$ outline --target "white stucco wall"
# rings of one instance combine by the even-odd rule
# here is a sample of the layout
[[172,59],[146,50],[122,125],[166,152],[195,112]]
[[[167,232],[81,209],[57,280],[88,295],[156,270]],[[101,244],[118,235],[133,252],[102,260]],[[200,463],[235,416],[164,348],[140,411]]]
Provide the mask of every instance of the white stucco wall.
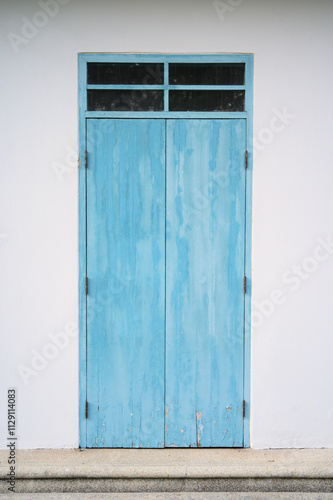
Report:
[[[254,325],[252,333],[251,444],[255,448],[278,447],[333,447],[332,353],[333,297],[333,249],[317,248],[319,238],[333,237],[332,154],[333,2],[329,0],[276,1],[226,0],[216,8],[211,0],[133,0],[101,1],[57,0],[58,10],[43,18],[35,14],[42,11],[38,1],[2,0],[0,4],[1,54],[1,127],[0,320],[1,324],[0,401],[0,447],[6,447],[6,396],[8,387],[15,386],[18,392],[18,435],[20,448],[78,447],[78,338],[75,331],[78,313],[77,200],[77,168],[73,157],[77,147],[77,52],[243,52],[255,54],[255,126],[256,154],[254,168],[253,212],[253,275]],[[54,357],[43,364],[35,355],[56,342],[49,335],[64,332],[57,340],[67,344],[57,351],[48,347],[48,355]],[[43,25],[34,31],[24,31],[24,18]],[[25,40],[8,39],[9,32],[22,36],[22,28]],[[267,301],[272,294],[282,303],[272,306]],[[302,277],[295,279],[296,265],[303,266]],[[283,121],[272,119],[279,114],[284,116]]]

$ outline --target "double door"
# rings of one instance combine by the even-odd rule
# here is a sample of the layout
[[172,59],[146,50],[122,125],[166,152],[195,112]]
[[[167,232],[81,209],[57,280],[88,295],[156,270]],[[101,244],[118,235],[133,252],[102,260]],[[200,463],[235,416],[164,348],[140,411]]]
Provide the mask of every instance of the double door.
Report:
[[87,273],[89,285],[87,299],[87,398],[89,409],[86,425],[87,447],[149,448],[170,447],[243,447],[244,266],[245,244],[245,179],[246,119],[177,119],[87,118]]

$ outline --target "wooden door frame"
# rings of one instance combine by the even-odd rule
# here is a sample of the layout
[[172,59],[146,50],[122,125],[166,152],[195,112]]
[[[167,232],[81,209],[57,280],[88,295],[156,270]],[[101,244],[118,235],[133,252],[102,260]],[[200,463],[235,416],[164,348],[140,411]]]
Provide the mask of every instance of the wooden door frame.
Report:
[[[80,448],[86,448],[86,409],[87,387],[87,301],[86,288],[87,266],[87,202],[86,140],[86,124],[88,118],[206,118],[222,119],[245,118],[247,126],[247,161],[245,203],[246,207],[245,222],[245,243],[244,266],[247,286],[244,298],[244,355],[243,359],[245,415],[244,420],[244,448],[250,447],[250,383],[251,339],[251,306],[252,284],[252,211],[253,145],[253,84],[254,58],[253,54],[141,54],[83,53],[78,55],[78,74],[79,128],[79,225],[79,277],[78,281],[79,291],[79,411]],[[173,62],[196,63],[245,63],[245,112],[171,112],[167,111],[153,112],[135,112],[87,111],[87,62],[135,62],[150,63],[154,62],[165,63]],[[167,104],[168,92],[168,63],[166,66],[164,86],[165,101]],[[123,84],[123,89],[129,86]]]

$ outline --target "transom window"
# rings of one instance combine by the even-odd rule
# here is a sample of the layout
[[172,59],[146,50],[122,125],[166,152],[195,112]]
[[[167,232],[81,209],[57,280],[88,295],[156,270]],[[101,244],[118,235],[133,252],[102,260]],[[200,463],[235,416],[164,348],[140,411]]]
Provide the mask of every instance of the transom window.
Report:
[[187,63],[163,62],[156,63],[148,62],[87,62],[87,111],[120,112],[245,112],[245,63],[214,63],[191,62]]

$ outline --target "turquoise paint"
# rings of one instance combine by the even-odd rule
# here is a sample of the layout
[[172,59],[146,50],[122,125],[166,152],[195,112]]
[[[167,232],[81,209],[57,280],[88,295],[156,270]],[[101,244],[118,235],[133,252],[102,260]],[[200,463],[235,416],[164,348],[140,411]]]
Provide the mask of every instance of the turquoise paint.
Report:
[[164,254],[165,214],[165,124],[163,120],[128,120],[89,120],[87,128],[89,166],[87,176],[87,272],[89,279],[87,334],[87,398],[89,402],[89,413],[87,423],[87,447],[160,447],[164,445],[164,295],[165,287],[164,274],[165,258]]
[[[244,265],[247,278],[247,293],[245,297],[244,320],[244,330],[245,338],[243,358],[244,368],[243,380],[244,386],[244,397],[246,401],[246,412],[244,421],[244,440],[243,444],[246,448],[250,445],[249,430],[250,372],[250,346],[251,280],[251,218],[252,196],[252,134],[253,126],[252,122],[253,108],[253,55],[232,54],[200,55],[185,55],[107,54],[79,54],[79,154],[83,165],[84,152],[86,141],[86,124],[93,118],[153,118],[171,118],[176,119],[185,118],[206,118],[221,119],[226,118],[230,121],[242,119],[246,119],[247,126],[246,133],[246,141],[248,152],[248,168],[245,176],[246,180],[246,217],[245,226],[246,242],[244,256]],[[245,62],[245,83],[246,91],[245,112],[239,113],[198,113],[162,112],[156,113],[146,112],[86,112],[86,65],[88,61],[98,62],[117,61],[121,62],[132,61],[143,62],[164,61],[166,70],[164,88],[167,84],[167,74],[168,62]],[[88,422],[84,417],[85,402],[87,395],[87,373],[86,358],[87,354],[86,335],[86,297],[84,293],[84,281],[86,274],[87,252],[86,218],[87,214],[86,197],[87,182],[85,169],[81,167],[79,174],[79,237],[80,269],[79,292],[80,316],[79,326],[80,332],[80,447],[86,447],[87,422],[89,428],[89,421],[91,414],[91,403],[89,399],[89,415]],[[199,411],[195,416],[197,422],[196,429],[203,433],[207,426],[207,417]],[[197,209],[205,205],[205,199],[198,196],[195,203]],[[204,312],[209,306],[209,296],[206,292],[203,296]],[[122,285],[116,280],[113,285],[116,290],[120,289]],[[167,103],[168,92],[165,88],[165,103]],[[209,163],[210,167],[215,165],[211,158]],[[220,180],[222,186],[225,181],[223,175]],[[212,217],[212,225],[216,224],[216,218]],[[92,289],[89,283],[89,296]],[[167,237],[171,236],[167,229]],[[99,310],[103,309],[100,303]],[[213,186],[213,191],[217,189]]]
[[245,294],[244,335],[244,395],[245,407],[244,430],[244,447],[250,447],[250,405],[251,395],[250,391],[251,355],[251,308],[252,286],[252,190],[253,168],[253,106],[254,92],[253,88],[254,74],[254,58],[250,55],[247,63],[245,66],[245,81],[246,85],[245,102],[245,108],[248,112],[247,127],[247,137],[248,165],[246,177],[246,215],[245,232],[246,238],[245,259],[245,271],[247,282],[247,293]]
[[238,447],[243,446],[243,421],[242,412],[243,390],[244,306],[243,286],[245,239],[245,178],[244,159],[246,139],[246,120],[167,120],[167,223],[168,233],[166,245],[166,404],[168,411],[166,422],[166,446]]
[[158,85],[138,84],[134,85],[106,84],[90,84],[85,87],[88,89],[100,90],[103,89],[132,89],[159,90],[167,89],[174,90],[193,90],[193,88],[200,88],[200,90],[245,90],[245,85],[202,85],[198,86],[192,85],[169,85],[167,82],[163,85]]
[[166,54],[168,53],[157,54],[109,53],[81,53],[78,58],[86,62],[136,62],[140,63],[145,62],[165,62],[169,63],[176,62],[186,62],[193,63],[197,62],[224,63],[249,63],[253,62],[253,54],[224,54],[220,53],[210,54]]
[[84,115],[87,118],[157,118],[165,118],[169,119],[174,118],[211,118],[215,119],[218,118],[222,119],[223,118],[230,119],[247,118],[248,114],[247,112],[220,112],[216,111],[212,112],[178,112],[166,111],[154,112],[150,111],[146,112],[139,112],[133,111],[127,112],[123,111],[119,112],[105,111],[86,111]]
[[79,205],[78,209],[79,213],[79,272],[78,292],[79,298],[79,384],[80,388],[79,393],[79,411],[80,447],[86,448],[86,436],[87,432],[85,414],[86,388],[87,380],[86,363],[87,359],[86,338],[86,301],[85,288],[86,266],[86,175],[86,171],[84,167],[84,157],[86,145],[86,121],[83,110],[87,110],[86,95],[87,70],[86,63],[82,57],[79,57],[79,87],[78,91],[79,97],[79,157],[81,161],[81,167],[79,170]]

